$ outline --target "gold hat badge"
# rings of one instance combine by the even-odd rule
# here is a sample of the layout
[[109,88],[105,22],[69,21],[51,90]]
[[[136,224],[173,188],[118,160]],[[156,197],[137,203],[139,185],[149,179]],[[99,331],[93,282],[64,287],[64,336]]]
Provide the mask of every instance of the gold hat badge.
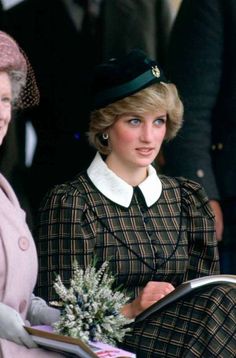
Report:
[[154,67],[153,65],[151,69],[153,74],[153,75],[158,78],[160,77],[160,71],[157,66],[156,64]]

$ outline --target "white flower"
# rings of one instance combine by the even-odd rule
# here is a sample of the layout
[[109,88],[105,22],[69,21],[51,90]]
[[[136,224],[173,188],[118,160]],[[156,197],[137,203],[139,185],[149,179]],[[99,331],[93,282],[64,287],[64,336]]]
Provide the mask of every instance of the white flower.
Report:
[[129,298],[122,292],[112,290],[112,285],[116,279],[108,271],[109,262],[105,261],[97,272],[94,264],[90,265],[84,270],[79,267],[76,260],[73,265],[73,273],[70,282],[70,287],[66,289],[59,275],[54,283],[54,287],[60,299],[63,308],[58,322],[54,323],[54,329],[57,333],[73,337],[77,337],[86,342],[89,340],[94,341],[100,341],[115,345],[117,341],[121,342],[125,335],[130,329],[127,325],[134,321],[127,318],[120,313],[122,307],[128,302]]

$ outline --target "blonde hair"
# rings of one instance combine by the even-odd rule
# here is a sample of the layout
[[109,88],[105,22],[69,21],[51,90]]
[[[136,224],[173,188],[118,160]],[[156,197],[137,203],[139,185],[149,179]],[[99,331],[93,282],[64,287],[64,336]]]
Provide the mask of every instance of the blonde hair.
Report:
[[165,110],[167,113],[167,129],[165,138],[166,142],[175,137],[182,125],[183,111],[183,105],[176,88],[175,84],[161,82],[150,86],[131,95],[113,103],[101,109],[93,111],[90,116],[90,123],[88,135],[89,143],[97,149],[102,154],[107,155],[110,151],[106,141],[102,138],[102,134],[115,123],[118,118],[125,113],[132,112],[139,114],[142,114],[148,111],[152,112],[158,110]]

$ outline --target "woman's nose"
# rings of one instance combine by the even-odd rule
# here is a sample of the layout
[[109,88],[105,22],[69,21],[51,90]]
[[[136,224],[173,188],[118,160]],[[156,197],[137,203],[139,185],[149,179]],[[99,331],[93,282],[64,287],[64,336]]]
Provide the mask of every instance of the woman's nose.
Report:
[[146,141],[151,141],[153,134],[153,130],[152,126],[146,125],[142,128],[141,139],[141,140]]

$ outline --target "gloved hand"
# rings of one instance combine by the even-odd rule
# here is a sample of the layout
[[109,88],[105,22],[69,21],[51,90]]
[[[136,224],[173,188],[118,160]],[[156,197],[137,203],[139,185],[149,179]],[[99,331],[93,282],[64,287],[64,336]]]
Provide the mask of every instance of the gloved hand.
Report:
[[43,299],[32,294],[30,307],[27,313],[27,318],[29,321],[31,325],[51,325],[55,322],[59,320],[60,314],[60,310],[50,307],[47,304]]
[[9,306],[6,305],[2,303],[0,303],[0,337],[7,340],[14,342],[20,345],[24,345],[29,348],[36,348],[37,346],[33,341],[31,337],[24,328],[24,322],[19,313],[15,310]]

